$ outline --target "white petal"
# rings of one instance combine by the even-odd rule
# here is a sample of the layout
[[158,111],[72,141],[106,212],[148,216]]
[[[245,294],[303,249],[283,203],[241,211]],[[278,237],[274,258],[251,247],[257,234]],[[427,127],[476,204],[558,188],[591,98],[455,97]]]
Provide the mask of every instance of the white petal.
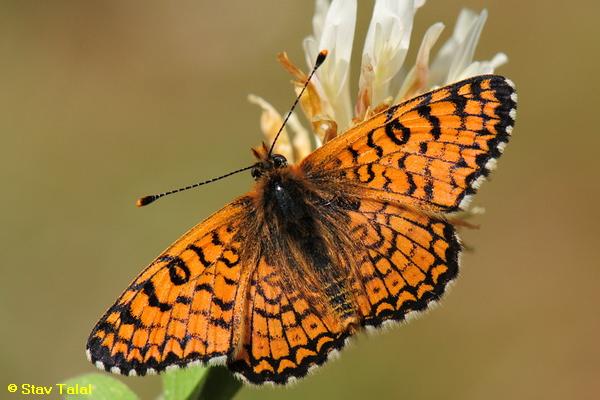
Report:
[[293,113],[290,117],[288,121],[288,126],[293,133],[292,144],[294,152],[294,160],[289,160],[292,161],[298,162],[307,156],[312,152],[311,135],[308,130],[303,127],[295,113]]
[[[248,101],[259,106],[263,111],[260,119],[261,129],[266,140],[267,145],[270,145],[273,140],[283,121],[281,114],[269,103],[261,97],[251,94],[248,97]],[[284,127],[278,139],[274,149],[276,153],[281,154],[290,160],[293,160],[293,151],[290,143],[290,139],[287,131]]]
[[365,48],[362,53],[376,54],[378,52],[373,52],[374,47],[386,44],[374,40],[374,31],[378,25],[382,28],[383,38],[387,40],[387,45],[393,48],[408,48],[412,29],[413,21],[416,10],[424,4],[424,1],[406,0],[376,0],[373,15],[365,43]]
[[[357,0],[334,0],[328,8],[321,32],[316,31],[321,28],[320,23],[315,24],[315,35],[305,39],[303,44],[309,68],[313,68],[318,52],[325,49],[329,51],[328,58],[317,73],[315,84],[320,95],[328,105],[330,117],[336,120],[338,125],[345,128],[350,124],[352,114],[349,87],[349,72],[356,18]],[[323,4],[317,3],[317,14],[321,15],[323,10]]]
[[[450,81],[451,69],[457,70],[459,63],[465,64],[463,69],[471,63],[474,49],[476,41],[468,51],[466,47],[467,42],[473,42],[473,40],[468,40],[469,35],[477,32],[478,21],[481,29],[488,12],[484,10],[479,16],[471,10],[463,9],[459,15],[451,38],[446,41],[439,51],[431,66],[430,72],[429,87],[441,86]],[[471,54],[470,59],[466,63],[469,51]],[[478,39],[479,33],[476,39]]]
[[335,53],[336,61],[345,61],[349,62],[351,57],[356,18],[357,6],[356,0],[334,0],[331,4],[327,13],[324,27],[319,44],[320,50],[326,49]]
[[[415,65],[407,75],[398,94],[395,99],[395,103],[404,98],[408,91],[416,89],[420,92],[424,91],[424,86],[427,84],[429,72],[429,67],[430,53],[432,48],[438,40],[440,35],[445,27],[443,23],[439,22],[430,27],[426,32],[424,36],[417,55]],[[410,93],[414,95],[419,93]]]
[[327,0],[316,0],[315,9],[315,13],[312,20],[313,26],[313,31],[316,39],[320,39],[322,34],[326,16],[330,5],[330,2]]
[[318,54],[320,50],[318,46],[319,44],[319,40],[313,36],[309,36],[303,39],[303,47],[306,59],[307,65],[309,65],[309,69],[313,69],[312,68],[316,59],[316,55]]
[[[369,63],[373,70],[372,104],[377,105],[390,96],[389,87],[390,82],[400,70],[408,52],[415,13],[418,8],[423,5],[425,1],[405,0],[376,0],[372,17],[363,49],[363,67],[360,71],[368,71],[368,67],[365,63]],[[363,79],[363,82],[368,82],[368,79]]]
[[462,71],[468,67],[472,63],[475,50],[479,40],[480,35],[488,15],[487,10],[483,10],[480,15],[472,25],[468,32],[466,37],[455,56],[450,68],[446,83],[457,81]]
[[472,26],[478,18],[478,15],[473,10],[467,9],[462,9],[459,14],[455,27],[453,34],[454,37],[458,39],[459,42],[463,42],[468,34]]
[[315,13],[312,20],[313,30],[313,34],[304,39],[303,44],[307,64],[311,69],[314,64],[317,55],[320,50],[318,46],[322,36],[325,24],[326,17],[330,6],[330,0],[315,0]]
[[467,78],[479,75],[490,74],[494,73],[495,69],[504,64],[508,62],[508,57],[503,53],[499,53],[494,56],[492,60],[488,61],[476,61],[472,63],[464,70],[461,73],[457,78],[457,80],[467,79]]
[[445,27],[443,23],[439,22],[432,25],[426,32],[424,36],[420,47],[417,56],[415,65],[418,67],[425,67],[429,65],[430,53],[433,46],[434,46]]

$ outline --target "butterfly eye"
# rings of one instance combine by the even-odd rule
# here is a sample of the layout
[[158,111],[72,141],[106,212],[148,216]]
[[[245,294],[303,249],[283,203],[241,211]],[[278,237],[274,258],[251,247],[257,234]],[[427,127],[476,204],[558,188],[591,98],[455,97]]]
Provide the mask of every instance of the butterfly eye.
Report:
[[258,167],[254,167],[253,169],[252,167],[251,174],[252,176],[255,180],[261,177],[263,173],[262,174],[262,170]]
[[272,158],[274,167],[277,168],[281,168],[287,166],[287,160],[283,155],[275,154]]

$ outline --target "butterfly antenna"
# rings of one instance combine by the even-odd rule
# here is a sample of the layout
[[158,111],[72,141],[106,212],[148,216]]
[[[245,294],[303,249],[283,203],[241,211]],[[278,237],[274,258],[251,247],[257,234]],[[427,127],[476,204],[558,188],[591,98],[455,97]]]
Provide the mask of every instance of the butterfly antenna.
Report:
[[[163,193],[141,197],[136,202],[136,206],[140,207],[148,205],[165,196],[180,192],[213,182],[250,169],[256,166],[254,163],[253,165],[239,169],[221,176],[180,188],[168,191]],[[294,102],[286,116],[272,143],[268,153],[269,157],[272,153],[273,149],[276,142],[296,106],[307,87],[312,77],[325,60],[329,51],[323,49],[317,56],[316,62],[303,87]]]
[[184,187],[158,194],[146,196],[139,198],[136,202],[136,206],[139,207],[145,206],[165,196],[180,192],[187,190],[216,181],[217,181],[230,176],[253,168],[255,165],[254,163],[253,165],[239,169],[221,176],[197,183]]
[[321,50],[317,56],[316,62],[303,87],[298,95],[286,116],[271,145],[267,156],[271,156],[276,142],[291,115],[298,103],[309,83],[311,79],[317,70],[322,64],[325,60],[327,56],[328,52],[327,50]]

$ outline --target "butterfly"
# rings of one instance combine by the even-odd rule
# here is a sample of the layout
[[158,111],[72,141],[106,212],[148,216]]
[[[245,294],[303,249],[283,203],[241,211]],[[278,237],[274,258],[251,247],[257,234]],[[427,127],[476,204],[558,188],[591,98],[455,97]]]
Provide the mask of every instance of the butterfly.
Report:
[[254,152],[258,160],[252,167],[255,187],[191,229],[154,260],[123,293],[92,330],[87,343],[87,356],[98,368],[122,375],[145,375],[190,365],[226,365],[236,376],[251,384],[286,384],[299,379],[338,353],[352,336],[363,330],[400,322],[428,308],[442,296],[448,284],[457,276],[461,246],[451,214],[464,210],[481,183],[493,169],[511,135],[515,119],[517,97],[512,82],[502,76],[484,75],[464,80],[392,106],[329,141],[295,165],[289,165],[283,156],[271,153],[266,146]]

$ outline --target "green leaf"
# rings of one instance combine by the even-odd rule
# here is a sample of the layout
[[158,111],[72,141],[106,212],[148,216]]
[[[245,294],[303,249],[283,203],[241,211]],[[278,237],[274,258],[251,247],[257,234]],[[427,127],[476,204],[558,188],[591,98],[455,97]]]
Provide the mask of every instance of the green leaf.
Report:
[[219,366],[220,367],[211,367],[206,375],[201,387],[195,396],[195,397],[190,398],[194,400],[231,400],[241,388],[243,383],[239,380],[235,379],[231,373],[227,368]]
[[208,368],[200,367],[198,366],[174,370],[163,375],[163,386],[164,390],[163,395],[164,400],[184,400],[189,398],[200,390],[203,379],[206,375]]
[[[113,400],[117,399],[122,400],[139,400],[138,396],[128,387],[120,381],[112,377],[96,373],[92,373],[72,378],[64,382],[62,388],[62,393],[61,398],[69,400]],[[71,390],[78,389],[79,394],[68,394]],[[89,389],[91,393],[85,392],[82,392]],[[57,394],[59,388],[55,388]]]

